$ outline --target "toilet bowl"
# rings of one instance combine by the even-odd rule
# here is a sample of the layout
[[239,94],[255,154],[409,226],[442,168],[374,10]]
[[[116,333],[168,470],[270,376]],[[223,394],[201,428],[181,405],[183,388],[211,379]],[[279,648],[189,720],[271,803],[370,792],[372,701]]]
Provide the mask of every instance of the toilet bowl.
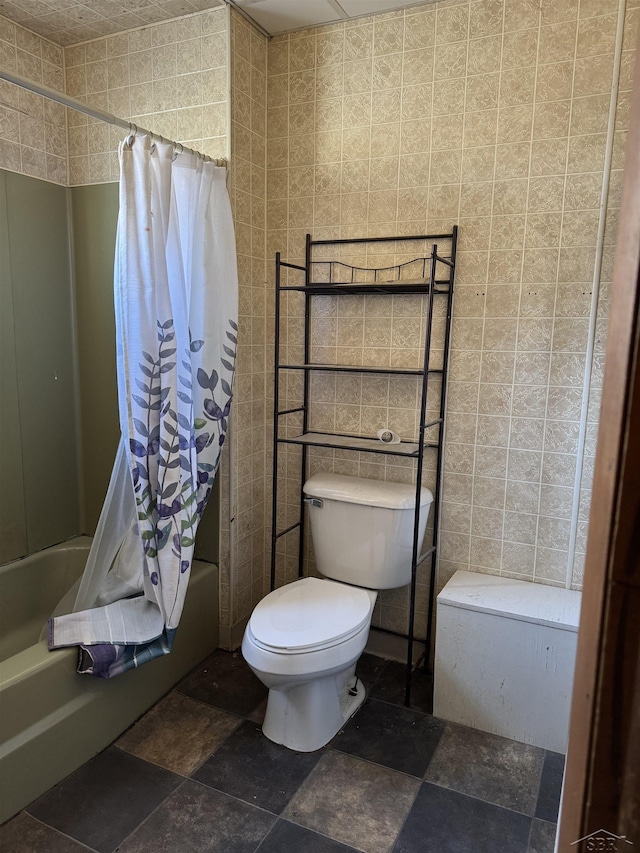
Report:
[[[365,688],[354,672],[367,641],[378,590],[406,585],[410,582],[416,487],[330,474],[316,474],[305,483],[304,493],[312,499],[309,511],[317,567],[324,577],[306,577],[272,591],[254,609],[243,638],[242,653],[250,668],[270,690],[262,733],[271,740],[303,753],[316,750],[328,743],[365,700]],[[432,497],[428,489],[420,490],[419,544],[423,538]]]
[[243,656],[253,671],[270,690],[263,730],[266,738],[298,751],[313,751],[325,745],[365,700],[365,688],[355,675],[356,664],[366,645],[377,592],[310,576],[284,586],[262,600],[255,610],[245,632],[242,645]]

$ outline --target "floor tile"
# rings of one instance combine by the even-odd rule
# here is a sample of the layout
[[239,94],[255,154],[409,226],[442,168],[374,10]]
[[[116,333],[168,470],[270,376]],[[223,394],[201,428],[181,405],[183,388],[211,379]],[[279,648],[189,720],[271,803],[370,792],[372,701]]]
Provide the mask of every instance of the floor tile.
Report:
[[265,697],[248,716],[248,719],[250,719],[257,723],[261,726],[263,722],[265,717],[268,697]]
[[86,853],[87,848],[55,830],[39,822],[27,814],[23,812],[0,827],[0,849],[6,853],[35,853],[39,851],[50,853]]
[[243,720],[239,717],[208,705],[193,700],[177,692],[173,692],[155,706],[137,723],[116,741],[116,745],[125,751],[184,776],[188,776],[211,754]]
[[[405,686],[406,670],[404,664],[394,661],[388,661],[377,679],[370,692],[371,697],[381,699],[395,704],[404,705],[405,697]],[[421,668],[413,672],[412,679],[411,702],[411,708],[432,714],[433,708],[433,678]]]
[[158,853],[165,851],[177,853],[253,853],[276,820],[274,816],[212,789],[191,781],[186,781],[143,825],[120,846],[119,853]]
[[448,723],[443,734],[425,776],[425,780],[531,816],[535,808],[544,756],[544,751],[538,748],[476,730]]
[[204,702],[224,710],[244,716],[251,714],[267,694],[267,690],[246,664],[239,651],[232,653],[218,650],[209,657],[196,672],[189,676],[178,688],[179,692],[193,699]]
[[339,752],[330,751],[325,754],[291,801],[283,814],[286,818],[367,853],[386,853],[390,850],[419,789],[421,782],[405,775]]
[[444,722],[424,713],[372,699],[367,701],[332,743],[331,747],[408,774],[422,778],[428,766],[445,726]]
[[396,844],[393,848],[393,853],[495,853],[501,851],[512,853],[527,853],[531,819],[526,816],[430,783],[424,783],[411,810]]
[[352,853],[355,849],[305,828],[284,820],[279,820],[259,848],[259,853],[310,853]]
[[371,691],[388,662],[386,659],[364,652],[358,660],[356,667],[356,674],[363,682],[367,691]]
[[263,735],[259,726],[251,721],[245,721],[213,754],[195,773],[192,777],[203,783],[233,796],[277,814],[281,812],[320,758],[322,753],[298,753],[273,743]]
[[181,777],[128,754],[112,746],[84,765],[77,771],[33,803],[27,810],[31,815],[102,853],[109,853],[125,838],[183,781]]
[[547,751],[545,754],[537,805],[535,811],[536,817],[553,823],[557,822],[563,777],[565,759],[563,754]]
[[534,818],[532,822],[528,853],[554,853],[557,824]]

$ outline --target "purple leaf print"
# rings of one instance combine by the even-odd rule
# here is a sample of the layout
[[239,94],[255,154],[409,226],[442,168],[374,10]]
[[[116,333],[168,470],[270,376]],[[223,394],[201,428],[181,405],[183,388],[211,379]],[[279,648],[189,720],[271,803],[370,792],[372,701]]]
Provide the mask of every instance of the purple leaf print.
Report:
[[140,419],[134,418],[133,420],[137,431],[146,437],[148,435],[148,431],[146,425]]
[[146,457],[147,453],[146,449],[143,444],[138,441],[134,439],[130,439],[130,449],[133,454],[137,457]]
[[166,499],[174,493],[178,487],[178,483],[174,482],[165,487],[162,491],[162,497]]
[[180,511],[181,505],[181,501],[177,499],[172,502],[170,506],[166,504],[160,503],[158,506],[158,514],[160,518],[168,518],[173,516]]
[[184,560],[182,561],[181,562],[181,573],[182,573],[186,572],[189,567],[189,561]]
[[223,416],[223,412],[213,399],[208,399],[204,401],[204,408],[207,415],[213,420],[219,420]]
[[203,449],[207,446],[207,443],[209,439],[209,433],[204,433],[197,437],[195,442],[196,452],[201,453]]
[[192,440],[186,436],[180,434],[178,443],[180,450],[187,450],[193,446]]

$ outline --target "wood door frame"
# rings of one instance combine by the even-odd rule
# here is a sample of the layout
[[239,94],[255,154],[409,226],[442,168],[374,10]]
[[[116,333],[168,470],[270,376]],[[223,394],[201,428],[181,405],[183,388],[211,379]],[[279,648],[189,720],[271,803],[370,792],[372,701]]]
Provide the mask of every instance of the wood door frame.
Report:
[[614,272],[600,421],[594,476],[568,750],[557,851],[567,853],[598,849],[576,841],[600,830],[627,838],[634,846],[621,841],[609,849],[640,851],[640,364],[640,82],[640,62],[637,57]]

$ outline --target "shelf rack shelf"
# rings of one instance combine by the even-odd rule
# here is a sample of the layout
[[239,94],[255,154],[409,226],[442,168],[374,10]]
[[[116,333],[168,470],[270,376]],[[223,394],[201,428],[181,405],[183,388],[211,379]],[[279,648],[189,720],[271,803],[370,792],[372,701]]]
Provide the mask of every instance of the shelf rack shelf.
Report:
[[[282,364],[278,366],[282,370],[301,370],[308,371],[341,372],[402,375],[409,375],[422,376],[424,372],[422,368],[403,368],[367,366],[310,363],[297,365],[291,364]],[[442,369],[429,369],[429,374],[443,374]]]
[[[386,444],[374,438],[326,433],[309,432],[293,437],[279,438],[279,443],[284,443],[347,450],[376,453],[386,455],[412,457],[417,457],[419,450],[419,443],[402,441],[398,444]],[[424,442],[424,447],[438,447],[436,442]],[[426,425],[427,427],[436,425],[440,423],[440,418]]]
[[[385,282],[387,283],[317,283],[304,286],[281,286],[281,292],[300,292],[310,295],[355,295],[378,294],[393,295],[397,294],[428,295],[429,287],[423,283]],[[439,288],[434,290],[435,295],[444,295],[448,294],[448,289]]]
[[[408,632],[404,636],[407,641],[405,703],[410,703],[415,625],[415,597],[418,565],[430,558],[429,595],[427,618],[425,667],[429,666],[433,621],[436,559],[438,543],[446,389],[457,242],[457,225],[448,234],[417,235],[329,240],[313,240],[307,233],[304,265],[286,263],[276,252],[275,265],[275,342],[272,536],[271,545],[271,589],[275,589],[277,541],[294,530],[299,530],[298,560],[299,576],[303,576],[305,521],[303,487],[307,474],[309,449],[326,448],[410,458],[416,463],[415,476],[416,490]],[[387,366],[330,364],[316,363],[311,360],[312,305],[314,296],[375,295],[426,295],[426,322],[422,366],[418,368],[399,368]],[[417,441],[402,441],[398,444],[386,444],[372,437],[321,432],[313,429],[310,423],[310,377],[314,371],[412,376],[421,378],[420,417]],[[380,243],[412,245],[416,240],[431,244],[430,255],[385,268],[352,267],[340,261],[313,258],[314,250],[320,247],[338,247],[351,244]],[[297,445],[301,447],[300,515],[298,521],[283,530],[277,530],[278,486],[278,450],[281,445]],[[283,294],[295,292],[304,295],[304,358],[302,363],[283,363],[280,359],[281,303]],[[436,479],[433,504],[433,542],[427,550],[420,554],[419,531],[419,502],[425,452],[436,453]],[[446,302],[442,367],[430,368],[432,331],[435,301],[442,297]],[[304,379],[301,404],[280,410],[280,379],[282,371],[302,371]],[[430,378],[440,378],[441,384],[438,418],[427,420],[427,402]],[[293,414],[302,414],[302,428],[299,435],[281,435],[280,418]],[[301,285],[282,284],[283,269],[305,274]],[[438,243],[449,242],[450,254],[444,257],[438,250]],[[312,281],[313,270],[321,270],[327,281]],[[437,441],[426,436],[427,430],[438,427]],[[443,266],[447,277],[441,278]],[[334,272],[339,278],[333,281]]]

